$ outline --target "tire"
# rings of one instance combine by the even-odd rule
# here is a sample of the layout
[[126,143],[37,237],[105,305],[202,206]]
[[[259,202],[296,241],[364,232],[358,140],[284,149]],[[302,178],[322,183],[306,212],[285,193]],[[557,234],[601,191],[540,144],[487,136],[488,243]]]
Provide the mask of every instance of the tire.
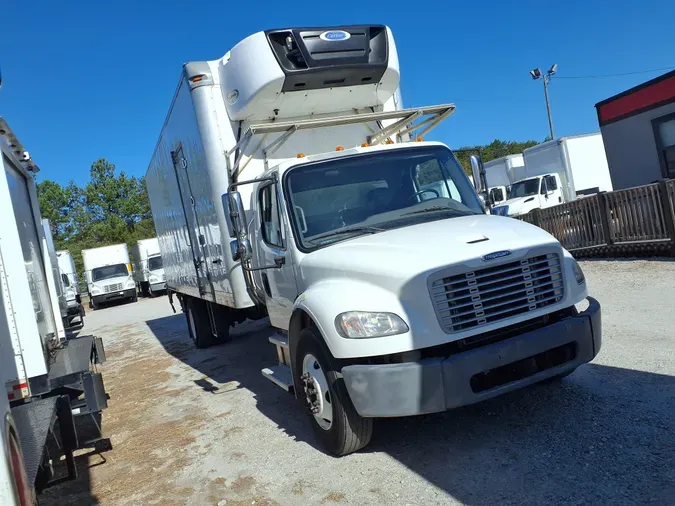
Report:
[[229,335],[232,322],[230,309],[222,306],[214,305],[213,309],[214,311],[214,315],[218,336],[218,342],[226,342],[230,340],[230,336]]
[[96,311],[97,310],[100,308],[100,305],[93,300],[90,301],[92,310]]
[[[333,369],[329,355],[323,348],[314,332],[309,329],[303,329],[300,334],[300,338],[295,356],[295,364],[296,384],[303,385],[299,391],[303,406],[310,411],[309,416],[315,435],[327,452],[335,456],[343,456],[357,451],[365,447],[371,440],[373,429],[373,418],[362,418],[355,409],[349,397],[343,378]],[[328,391],[328,396],[323,393],[321,404],[324,412],[317,415],[312,413],[302,377],[311,368],[315,370],[314,374],[324,371],[325,381]],[[330,405],[330,424],[322,415],[328,416],[329,412],[326,404]],[[318,384],[313,378],[308,381],[312,383],[316,389]]]
[[186,309],[185,313],[186,317],[189,335],[196,347],[200,349],[207,348],[215,344],[215,340],[211,333],[210,324],[205,302],[199,299],[189,298],[186,302]]

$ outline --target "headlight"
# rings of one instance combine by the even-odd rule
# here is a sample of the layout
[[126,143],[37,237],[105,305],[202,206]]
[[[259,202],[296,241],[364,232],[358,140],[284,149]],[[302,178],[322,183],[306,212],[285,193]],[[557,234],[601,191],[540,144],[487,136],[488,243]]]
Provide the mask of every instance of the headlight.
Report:
[[133,279],[128,279],[126,283],[127,288],[131,288],[135,287],[135,283]]
[[579,285],[583,284],[585,281],[585,277],[583,272],[581,268],[576,260],[572,260],[572,269],[574,273],[575,277],[576,280]]
[[149,278],[149,282],[151,283],[155,283],[159,282],[159,280],[157,276],[151,275]]
[[335,321],[336,330],[342,336],[348,338],[364,338],[379,337],[404,333],[408,331],[409,329],[405,322],[398,316],[392,313],[376,312],[367,312],[351,311],[339,314]]
[[100,288],[95,286],[94,288],[93,286],[91,293],[94,295],[98,294],[102,291],[101,290]]

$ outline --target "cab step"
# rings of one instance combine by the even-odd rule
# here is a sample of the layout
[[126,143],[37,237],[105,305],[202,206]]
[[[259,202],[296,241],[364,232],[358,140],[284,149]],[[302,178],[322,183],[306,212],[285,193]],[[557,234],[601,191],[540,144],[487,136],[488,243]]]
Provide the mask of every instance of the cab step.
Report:
[[288,392],[291,392],[293,388],[293,381],[290,367],[284,364],[280,364],[267,368],[261,370],[263,376]]

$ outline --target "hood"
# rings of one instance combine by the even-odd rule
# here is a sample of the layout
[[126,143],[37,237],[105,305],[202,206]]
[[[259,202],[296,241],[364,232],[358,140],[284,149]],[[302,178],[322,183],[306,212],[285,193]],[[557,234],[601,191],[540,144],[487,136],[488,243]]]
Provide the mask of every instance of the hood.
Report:
[[475,215],[430,222],[358,237],[340,242],[308,254],[301,258],[298,265],[304,287],[298,287],[303,291],[313,283],[328,278],[352,278],[382,286],[389,283],[389,288],[401,287],[415,277],[423,275],[425,279],[427,275],[450,264],[465,263],[470,266],[486,266],[481,257],[501,250],[522,251],[537,246],[559,244],[554,237],[539,228],[524,222],[505,217],[489,215]]

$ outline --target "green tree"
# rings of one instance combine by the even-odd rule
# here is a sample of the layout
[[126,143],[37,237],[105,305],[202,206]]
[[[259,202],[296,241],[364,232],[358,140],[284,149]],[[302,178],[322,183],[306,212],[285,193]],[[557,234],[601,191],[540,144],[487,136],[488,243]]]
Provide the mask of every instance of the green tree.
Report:
[[[485,145],[467,146],[459,148],[459,150],[475,150],[475,154],[481,153],[482,159],[484,163],[488,162],[495,159],[509,155],[522,153],[522,151],[539,143],[533,140],[528,140],[523,142],[511,141],[504,141],[496,139],[489,144]],[[471,171],[469,158],[473,152],[464,151],[456,153],[458,159],[467,174],[471,175]]]
[[89,182],[82,188],[72,181],[65,187],[48,180],[38,183],[37,188],[42,216],[49,219],[57,249],[68,249],[72,254],[79,273],[83,271],[81,250],[101,246],[124,242],[130,246],[139,239],[154,237],[155,233],[146,186],[143,178],[129,177],[122,171],[117,174],[115,165],[104,159],[99,159],[91,165]]

